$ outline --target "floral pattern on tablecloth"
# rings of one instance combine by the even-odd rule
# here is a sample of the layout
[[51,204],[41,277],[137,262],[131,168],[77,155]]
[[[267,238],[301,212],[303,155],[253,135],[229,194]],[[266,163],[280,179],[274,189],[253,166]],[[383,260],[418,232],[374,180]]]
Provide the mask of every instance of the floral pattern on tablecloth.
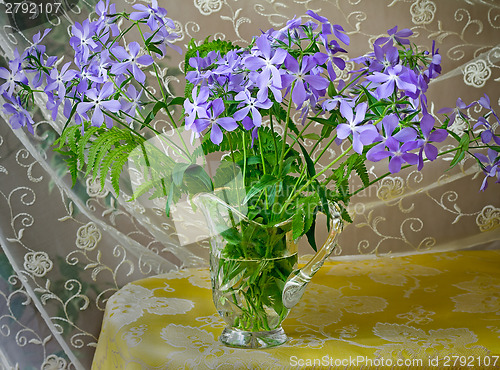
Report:
[[247,350],[225,347],[217,339],[224,327],[224,322],[215,311],[210,290],[205,288],[210,274],[206,269],[189,269],[165,274],[131,283],[114,295],[107,304],[105,318],[94,361],[94,369],[263,369],[298,368],[308,360],[335,359],[341,360],[361,356],[367,359],[422,359],[427,366],[429,359],[439,359],[441,366],[443,356],[474,356],[482,358],[500,355],[500,251],[469,251],[347,261],[328,261],[313,279],[302,299],[282,324],[290,340],[280,347],[263,350]]

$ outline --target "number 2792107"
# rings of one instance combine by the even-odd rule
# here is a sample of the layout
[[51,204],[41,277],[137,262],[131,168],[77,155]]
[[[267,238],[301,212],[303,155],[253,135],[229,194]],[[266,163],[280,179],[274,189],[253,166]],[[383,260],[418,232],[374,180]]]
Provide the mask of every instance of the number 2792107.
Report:
[[29,3],[25,2],[19,2],[17,3],[5,3],[6,9],[6,14],[30,14],[36,16],[42,13],[58,13],[61,7],[62,3],[42,3],[38,4],[30,2]]

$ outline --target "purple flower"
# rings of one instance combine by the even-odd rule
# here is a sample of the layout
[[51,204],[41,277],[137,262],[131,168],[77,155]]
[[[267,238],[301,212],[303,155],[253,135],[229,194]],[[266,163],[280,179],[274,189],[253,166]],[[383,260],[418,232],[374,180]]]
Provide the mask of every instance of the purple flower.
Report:
[[[269,93],[270,89],[272,93],[276,102],[281,103],[283,99],[281,88],[276,86],[272,84],[272,79],[264,80],[266,79],[258,78],[262,75],[258,75],[255,77],[251,77],[251,80],[255,80],[255,86],[257,86],[257,100],[264,101],[268,99]],[[238,82],[236,78],[231,78],[231,85],[234,85]],[[249,89],[254,86],[250,80],[249,83],[245,88]],[[244,76],[238,75],[242,78]],[[238,85],[234,86],[238,87]]]
[[435,49],[435,41],[433,40],[432,48],[432,52],[431,54],[432,58],[428,68],[424,73],[424,77],[425,77],[427,83],[433,78],[440,74],[442,69],[440,63],[441,65],[441,56],[439,53],[439,49]]
[[485,128],[481,133],[481,139],[484,144],[488,144],[493,139],[496,144],[500,146],[500,137],[496,135],[495,134],[491,125],[484,117],[479,117],[477,122],[474,126],[473,128],[475,129],[480,126],[485,126]]
[[56,120],[58,112],[59,107],[61,103],[63,100],[54,95],[53,92],[48,91],[50,92],[46,92],[47,98],[46,108],[52,112],[52,116],[51,114],[53,120]]
[[493,115],[500,124],[500,120],[499,118],[491,106],[490,100],[488,95],[487,94],[483,94],[485,95],[479,99],[478,102],[480,105],[486,109],[490,110]]
[[298,19],[295,15],[294,18],[290,20],[287,21],[285,27],[284,27],[277,31],[275,31],[271,29],[266,32],[269,36],[277,40],[284,41],[288,41],[288,36],[291,32],[290,33],[291,30],[295,31],[299,30],[302,24],[302,20],[300,16]]
[[[83,126],[84,121],[88,121],[89,120],[88,116],[86,112],[83,112],[81,115],[77,110],[73,111],[74,105],[73,101],[70,99],[66,99],[64,102],[63,109],[63,113],[66,118],[69,118],[73,112],[73,118],[72,118],[77,125],[81,125],[81,131],[83,135],[84,129],[84,124]],[[56,104],[60,102],[56,101]],[[76,91],[76,88],[73,89]],[[73,94],[76,92],[72,92]],[[47,95],[50,96],[50,94]],[[77,104],[79,103],[74,103]]]
[[179,38],[179,35],[175,33],[169,31],[166,27],[163,27],[153,33],[145,32],[145,38],[148,39],[152,36],[151,42],[162,51],[163,55],[167,54],[166,45],[180,54],[182,54],[182,49],[178,46],[171,43],[171,41],[174,41]]
[[116,22],[117,16],[111,17],[110,15],[116,14],[115,4],[109,4],[109,0],[106,0],[106,4],[101,0],[97,4],[95,8],[96,13],[99,17],[97,21],[96,20],[97,28],[96,33],[100,33],[102,31],[107,32],[111,31],[112,36],[117,36],[120,32]]
[[256,49],[258,56],[250,56],[244,59],[244,65],[252,71],[262,70],[258,79],[259,86],[267,85],[269,80],[272,80],[272,85],[278,88],[282,87],[281,75],[278,68],[284,61],[288,54],[284,49],[278,49],[274,51],[271,47],[271,45],[266,35],[261,35],[256,42]]
[[22,105],[21,101],[19,97],[12,97],[8,95],[4,94],[3,97],[11,101],[11,103],[5,103],[3,106],[5,113],[13,115],[9,118],[9,122],[13,129],[17,129],[21,127],[26,126],[31,134],[35,133],[34,132],[33,127],[34,122],[31,116],[28,112]]
[[373,82],[382,84],[377,87],[376,93],[379,99],[386,98],[390,96],[394,91],[395,86],[402,90],[406,92],[415,93],[417,89],[416,88],[415,84],[412,83],[410,78],[406,70],[403,66],[398,64],[394,67],[388,67],[385,72],[386,73],[375,72],[371,75],[367,76],[366,79]]
[[[108,79],[108,71],[112,63],[109,50],[106,49],[100,52],[98,60],[94,59],[92,65],[89,69],[94,73],[95,82],[99,82],[100,83]],[[99,79],[103,79],[100,82]]]
[[95,35],[96,28],[94,23],[90,23],[88,19],[85,19],[81,24],[77,22],[73,25],[72,30],[72,35],[73,35],[70,39],[70,44],[76,52],[75,58],[77,65],[86,63],[91,52],[98,48],[98,44],[91,38]]
[[488,157],[481,153],[474,154],[477,159],[481,162],[483,168],[483,172],[484,172],[486,176],[483,181],[480,190],[483,191],[487,188],[488,184],[487,181],[489,177],[493,177],[497,176],[497,180],[496,183],[500,183],[500,158],[498,158],[498,152],[490,148],[488,150]]
[[318,64],[321,65],[327,62],[327,70],[330,80],[333,81],[337,78],[333,65],[334,64],[341,70],[345,70],[345,61],[341,58],[335,56],[336,53],[340,51],[343,52],[347,52],[339,46],[339,44],[334,40],[332,40],[329,45],[325,45],[327,53],[323,53],[319,52],[314,55],[314,57]]
[[143,90],[137,91],[134,85],[129,85],[127,89],[126,98],[122,99],[120,103],[121,103],[121,111],[127,114],[126,117],[126,122],[131,123],[133,119],[136,115],[137,111],[143,109],[143,103],[141,100]]
[[204,118],[208,117],[207,113],[209,93],[208,87],[202,86],[199,90],[195,87],[192,91],[192,95],[193,103],[188,99],[184,99],[184,106],[186,117],[185,121],[185,125],[186,129],[190,129],[195,120],[197,116]]
[[224,75],[229,77],[232,74],[242,69],[243,67],[241,63],[241,58],[239,52],[235,50],[231,50],[225,55],[214,62],[218,67],[212,72],[217,75]]
[[394,39],[397,43],[404,44],[410,44],[409,40],[406,39],[411,36],[413,33],[410,29],[403,29],[399,31],[397,31],[398,27],[396,26],[391,29],[387,31],[389,37],[382,37],[377,39],[374,44],[376,45],[380,45],[388,43],[392,45]]
[[305,101],[296,109],[301,111],[300,117],[302,125],[304,125],[307,118],[309,114],[310,111],[314,114],[315,114],[319,111],[318,106],[318,102],[316,96],[313,94],[309,93],[306,98]]
[[133,5],[134,9],[139,10],[130,14],[130,19],[136,21],[146,19],[146,23],[153,32],[161,25],[166,25],[171,28],[175,28],[174,22],[167,18],[166,19],[167,11],[163,8],[158,6],[157,0],[152,0],[151,5],[146,6],[142,4]]
[[252,119],[248,116],[242,120],[242,122],[244,129],[248,131],[252,130],[251,136],[252,138],[251,148],[252,147],[253,149],[254,141],[258,136],[258,127],[254,125]]
[[448,107],[440,109],[437,113],[439,114],[443,114],[452,113],[448,116],[449,118],[448,127],[452,125],[453,124],[455,120],[457,115],[464,117],[465,119],[469,119],[470,118],[460,111],[469,108],[473,106],[478,102],[474,102],[468,105],[467,105],[463,102],[461,98],[458,98],[456,102],[456,107],[454,108],[448,108]]
[[104,83],[104,77],[99,77],[99,74],[97,70],[97,66],[93,63],[86,68],[84,68],[76,74],[75,78],[80,81],[77,86],[77,90],[80,94],[84,95],[87,90],[89,89],[89,85],[93,83],[98,83],[96,84]]
[[379,72],[383,71],[388,68],[396,66],[399,62],[399,53],[396,47],[395,47],[390,44],[387,44],[382,47],[378,46],[379,45],[374,45],[374,53],[375,59],[369,66],[369,71],[374,71]]
[[350,41],[348,36],[344,34],[344,29],[339,25],[333,25],[329,22],[327,18],[321,16],[311,10],[309,10],[305,13],[310,16],[322,24],[322,30],[320,35],[327,43],[327,35],[332,35],[332,30],[336,37],[345,44],[348,45]]
[[370,156],[367,155],[367,159],[371,161],[376,162],[388,157],[391,157],[388,168],[391,173],[396,173],[400,171],[403,164],[406,163],[413,165],[417,164],[419,159],[418,155],[414,153],[409,153],[409,151],[416,149],[418,146],[417,142],[413,141],[407,142],[400,146],[399,142],[395,140],[388,140],[386,144],[388,151],[382,150],[369,152]]
[[122,46],[118,46],[113,47],[111,51],[114,56],[120,61],[113,64],[110,71],[114,74],[122,74],[127,71],[132,74],[137,81],[144,84],[146,77],[143,71],[139,68],[138,64],[141,64],[147,66],[151,65],[153,62],[153,58],[148,55],[137,56],[141,49],[139,44],[134,41],[128,45],[130,53],[128,53]]
[[252,97],[248,90],[245,90],[238,93],[235,97],[235,101],[242,101],[239,105],[240,109],[234,113],[234,120],[241,121],[251,113],[253,126],[260,127],[262,123],[262,117],[260,113],[259,109],[269,109],[272,105],[271,100],[266,97],[265,101],[260,101],[256,98]]
[[310,73],[313,68],[317,65],[314,57],[306,56],[302,59],[302,64],[300,67],[298,61],[290,55],[285,61],[285,65],[289,74],[283,76],[285,87],[291,86],[294,81],[295,83],[292,93],[292,100],[297,106],[301,106],[308,97],[308,90],[317,96],[322,95],[321,91],[326,89],[329,85],[329,81],[322,76]]
[[343,100],[340,105],[340,111],[342,115],[348,122],[337,125],[337,137],[342,140],[352,134],[353,138],[353,150],[361,155],[364,146],[372,143],[374,139],[378,136],[376,128],[372,125],[368,125],[364,126],[359,124],[364,120],[367,108],[367,103],[362,103],[355,107],[355,111],[356,115],[354,117],[352,106],[345,100]]
[[207,117],[199,118],[194,121],[194,126],[195,130],[198,134],[200,133],[210,126],[211,130],[210,138],[213,143],[217,145],[221,143],[223,139],[223,134],[219,126],[223,127],[226,131],[232,131],[238,127],[238,125],[235,120],[231,117],[219,117],[224,111],[224,104],[221,98],[212,101],[210,108],[207,111]]
[[34,73],[34,74],[31,80],[31,88],[35,89],[41,86],[44,82],[47,76],[48,76],[46,70],[52,69],[54,65],[58,58],[55,56],[48,57],[46,60],[41,56],[38,60],[40,64],[37,63],[35,64],[30,61],[28,66],[24,68],[25,72],[30,73]]
[[66,83],[71,80],[76,76],[77,72],[74,70],[67,70],[72,62],[68,62],[62,67],[60,72],[55,68],[52,69],[48,78],[48,83],[44,90],[45,92],[56,91],[59,98],[64,98],[66,91]]
[[204,59],[198,56],[189,59],[189,65],[196,70],[192,71],[188,71],[186,75],[186,80],[194,84],[199,84],[203,80],[207,79],[214,73],[206,70],[209,66],[213,64],[217,56],[217,55],[214,51],[210,51]]
[[40,55],[44,54],[46,49],[45,45],[40,44],[40,43],[44,38],[51,30],[50,28],[46,29],[45,29],[43,34],[41,34],[41,32],[36,33],[33,37],[33,43],[30,47],[25,50],[24,54],[25,56],[30,55]]
[[395,114],[391,114],[383,118],[382,122],[383,132],[376,137],[373,142],[380,142],[370,149],[367,153],[367,159],[373,153],[383,151],[387,145],[387,142],[396,141],[401,143],[410,142],[415,140],[417,136],[417,132],[413,128],[407,127],[402,128],[399,132],[393,134],[396,129],[399,125],[399,117]]
[[429,143],[434,142],[442,142],[447,138],[448,134],[446,130],[442,129],[437,129],[433,131],[435,120],[430,114],[426,114],[422,119],[420,125],[422,131],[423,139],[418,141],[418,145],[420,146],[418,168],[419,172],[423,167],[423,152],[425,152],[426,158],[432,161],[436,159],[438,154],[438,149],[433,145]]
[[76,109],[76,112],[81,115],[87,112],[94,107],[94,110],[91,121],[92,126],[100,127],[104,121],[103,109],[113,112],[117,112],[121,109],[121,104],[116,100],[104,100],[114,93],[114,88],[112,82],[106,82],[102,87],[100,91],[98,91],[94,88],[87,91],[85,95],[91,102],[83,102],[79,103]]
[[0,78],[1,78],[7,81],[0,86],[0,94],[6,92],[9,96],[13,96],[16,85],[22,83],[28,85],[28,80],[24,73],[21,65],[22,61],[17,48],[16,48],[14,52],[14,59],[9,61],[9,69],[4,68],[0,66]]
[[335,109],[338,105],[344,99],[342,96],[338,95],[326,100],[322,103],[322,107],[324,111],[331,111]]

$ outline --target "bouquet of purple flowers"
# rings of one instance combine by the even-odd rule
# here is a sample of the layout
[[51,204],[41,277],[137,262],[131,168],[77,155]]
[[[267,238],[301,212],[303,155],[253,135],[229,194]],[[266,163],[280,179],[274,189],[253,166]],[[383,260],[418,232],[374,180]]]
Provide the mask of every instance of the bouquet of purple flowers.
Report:
[[[115,5],[100,1],[96,6],[97,19],[74,24],[69,42],[74,52],[74,59],[59,66],[57,56],[48,56],[43,42],[50,30],[35,35],[32,45],[8,62],[8,68],[0,68],[0,91],[5,101],[3,107],[13,128],[25,127],[33,133],[34,97],[42,94],[53,119],[63,114],[67,122],[54,148],[65,156],[74,180],[80,171],[100,179],[102,186],[109,175],[116,193],[120,188],[119,176],[129,158],[139,152],[148,168],[144,182],[136,191],[135,198],[151,190],[151,196],[166,198],[166,211],[185,194],[191,196],[223,187],[236,172],[242,177],[244,192],[237,205],[246,205],[248,219],[267,225],[274,225],[292,218],[294,239],[306,234],[315,248],[314,231],[317,212],[330,216],[329,201],[338,204],[343,218],[350,221],[346,206],[353,195],[389,175],[410,166],[422,169],[425,163],[451,152],[455,154],[450,166],[455,166],[467,155],[473,155],[486,176],[480,190],[486,189],[490,176],[500,182],[500,137],[493,131],[500,121],[486,95],[468,106],[458,98],[456,108],[438,111],[445,114],[442,124],[429,113],[426,95],[429,82],[441,72],[441,57],[433,42],[431,51],[422,51],[410,42],[411,30],[394,28],[374,42],[371,52],[351,59],[359,69],[346,71],[346,50],[350,40],[342,27],[311,11],[305,17],[292,19],[280,30],[269,30],[254,38],[248,46],[242,47],[220,40],[191,41],[185,53],[186,97],[175,97],[167,89],[156,60],[173,51],[182,52],[175,42],[174,23],[154,0],[151,5],[134,5],[131,13],[116,11]],[[148,138],[162,134],[153,124],[158,114],[164,114],[179,134],[181,145],[171,144],[184,160],[179,162],[162,153],[148,154],[144,147]],[[195,160],[198,156],[222,152],[221,166],[213,177]],[[388,172],[377,178],[369,178],[366,161],[387,161]],[[464,111],[473,104],[480,104],[487,112],[475,122]],[[467,123],[467,128],[460,137],[448,128],[458,116]],[[199,150],[190,151],[181,131],[191,131],[191,139],[200,141]],[[337,155],[319,170],[317,164],[332,147]],[[436,144],[448,139],[457,142],[452,149],[440,152]],[[349,191],[349,182],[354,175],[360,178],[362,186],[354,192]],[[141,37],[125,45],[124,37],[133,30]]]

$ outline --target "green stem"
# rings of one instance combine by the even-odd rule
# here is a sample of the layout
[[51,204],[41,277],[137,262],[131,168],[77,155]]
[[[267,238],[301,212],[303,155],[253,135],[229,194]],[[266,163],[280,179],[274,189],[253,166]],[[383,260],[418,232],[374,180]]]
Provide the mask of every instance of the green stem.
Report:
[[[231,136],[229,133],[227,136],[230,147],[231,156],[233,164],[236,164],[233,147],[232,143]],[[233,215],[231,210],[228,210],[229,215],[232,225],[233,228],[236,228],[236,223]],[[239,189],[236,189],[236,193],[238,201],[238,207],[241,206],[242,202],[240,196],[240,194]],[[234,179],[235,178],[237,177],[236,171],[236,168],[233,166]],[[241,229],[241,233],[243,233],[243,225],[244,224],[240,223]]]
[[[292,148],[298,141],[302,136],[302,135],[305,131],[312,123],[314,121],[310,120],[309,121],[303,128],[295,138],[293,138],[293,140],[291,144],[289,146],[285,153],[285,157]],[[319,111],[318,113],[313,117],[317,117],[319,115]]]
[[[323,149],[316,159],[315,158],[314,164],[317,164],[320,159],[326,151],[334,141],[337,137],[337,135],[334,135],[328,143]],[[313,152],[312,150],[311,153]]]
[[352,80],[347,84],[344,87],[339,93],[338,91],[338,95],[340,95],[350,86],[357,80],[366,73],[360,73],[359,75]]
[[[167,106],[165,110],[172,124],[176,130],[179,137],[191,162],[192,158],[186,144],[180,132],[178,132],[178,127],[174,119]],[[167,96],[162,82],[160,79],[158,69],[156,63],[153,62],[153,66],[155,73],[156,78],[161,92],[164,104],[167,104]],[[135,22],[139,31],[141,37],[145,45],[146,44],[146,40],[139,25],[139,22]],[[147,49],[149,55],[153,58],[151,51]]]
[[242,132],[242,136],[243,154],[244,154],[243,161],[243,186],[245,186],[246,175],[247,159],[246,147],[245,132]]
[[[165,93],[163,84],[160,79],[156,63],[153,62],[153,67],[155,71],[156,78],[161,92],[163,99],[164,102],[166,102],[166,93]],[[136,21],[135,24],[136,24],[141,37],[145,45],[146,41],[138,21]],[[151,51],[148,49],[147,48],[148,54],[152,57],[153,57]]]
[[[288,103],[287,113],[285,126],[284,131],[282,138],[283,141],[282,144],[281,154],[279,164],[278,175],[280,178],[283,167],[286,145],[286,140],[288,128],[290,121],[290,116],[292,101],[291,97]],[[295,84],[295,80],[292,84],[292,85],[290,93],[290,98],[291,96],[292,96]]]
[[309,187],[308,186],[312,184],[312,182],[322,175],[334,165],[341,159],[349,153],[353,147],[353,145],[352,145],[347,149],[334,160],[329,164],[322,170],[307,181],[305,185],[304,185],[290,198],[286,201],[281,210],[280,214],[283,214],[286,210],[289,205],[305,190]]
[[[262,137],[258,136],[259,144],[259,150],[261,158],[263,171],[264,175],[266,175],[266,169],[262,146],[261,138]],[[265,189],[265,204],[266,210],[268,207],[268,197],[267,186]],[[243,144],[245,148],[245,143],[243,143]],[[274,139],[274,134],[273,137]],[[246,159],[246,154],[245,157]]]
[[276,164],[278,163],[278,148],[276,139],[275,134],[274,126],[273,121],[273,117],[271,113],[270,116],[270,122],[271,132],[273,139],[275,152],[275,156]]

